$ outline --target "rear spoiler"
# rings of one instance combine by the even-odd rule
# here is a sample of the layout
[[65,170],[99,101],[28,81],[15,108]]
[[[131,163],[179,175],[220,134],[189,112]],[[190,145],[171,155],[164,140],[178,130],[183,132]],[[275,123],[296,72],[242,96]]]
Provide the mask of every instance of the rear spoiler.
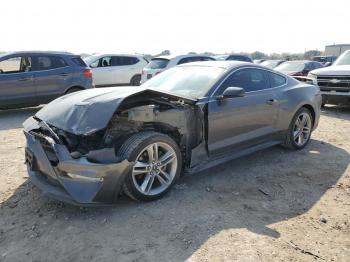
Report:
[[315,79],[309,77],[301,76],[292,76],[292,77],[301,82],[303,82],[309,84],[317,85],[317,82],[315,82]]

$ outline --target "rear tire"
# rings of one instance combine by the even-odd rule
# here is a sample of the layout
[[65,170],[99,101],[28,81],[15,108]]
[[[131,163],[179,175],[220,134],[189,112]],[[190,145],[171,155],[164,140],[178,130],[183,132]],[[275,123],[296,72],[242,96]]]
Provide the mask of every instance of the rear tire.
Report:
[[173,139],[164,134],[152,131],[143,131],[132,136],[119,148],[118,155],[123,159],[127,159],[131,162],[134,162],[134,165],[124,181],[123,190],[126,195],[135,200],[140,201],[150,201],[158,199],[165,195],[171,188],[180,175],[182,167],[182,156],[179,147]]
[[297,111],[292,120],[286,135],[285,141],[283,144],[284,147],[295,150],[300,150],[304,148],[309,142],[311,135],[313,124],[313,118],[311,113],[309,109],[302,107]]
[[130,82],[131,85],[134,86],[139,86],[141,81],[141,75],[137,75],[133,76]]

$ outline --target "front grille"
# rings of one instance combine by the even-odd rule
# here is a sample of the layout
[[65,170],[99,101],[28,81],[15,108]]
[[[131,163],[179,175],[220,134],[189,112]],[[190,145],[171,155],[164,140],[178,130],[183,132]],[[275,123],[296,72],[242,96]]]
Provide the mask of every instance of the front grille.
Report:
[[317,79],[318,85],[322,91],[330,91],[349,92],[350,90],[350,76],[318,76]]

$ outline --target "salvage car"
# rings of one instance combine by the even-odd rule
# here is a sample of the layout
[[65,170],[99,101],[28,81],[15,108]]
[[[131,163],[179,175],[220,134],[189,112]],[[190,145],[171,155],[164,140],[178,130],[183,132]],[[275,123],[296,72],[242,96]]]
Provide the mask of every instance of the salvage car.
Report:
[[52,101],[54,99],[65,94],[87,89],[93,88],[92,79],[92,74],[91,70],[84,62],[80,56],[65,52],[37,52],[39,51],[29,52],[19,52],[7,53],[0,56],[0,109],[16,108],[23,107],[34,106]]
[[287,61],[285,60],[267,60],[263,61],[262,63],[259,63],[263,66],[267,67],[271,69],[273,69],[285,62]]
[[187,173],[194,173],[265,148],[280,144],[292,149],[302,149],[308,144],[312,132],[317,127],[320,114],[321,96],[318,86],[300,82],[290,77],[258,65],[243,62],[221,61],[190,63],[174,67],[151,79],[138,89],[122,88],[106,88],[83,91],[59,98],[47,105],[24,122],[24,132],[27,143],[25,157],[31,181],[47,195],[73,204],[86,205],[113,203],[122,191],[134,200],[145,201],[158,199],[168,192],[182,172]]
[[309,72],[315,69],[322,68],[323,66],[321,63],[313,61],[303,60],[297,60],[293,61],[287,61],[274,68],[274,70],[287,74],[291,76],[307,76]]
[[308,75],[308,78],[311,78],[314,83],[320,87],[323,99],[323,104],[333,104],[337,105],[342,104],[350,105],[350,50],[345,52],[336,60],[332,66],[319,69],[311,71]]

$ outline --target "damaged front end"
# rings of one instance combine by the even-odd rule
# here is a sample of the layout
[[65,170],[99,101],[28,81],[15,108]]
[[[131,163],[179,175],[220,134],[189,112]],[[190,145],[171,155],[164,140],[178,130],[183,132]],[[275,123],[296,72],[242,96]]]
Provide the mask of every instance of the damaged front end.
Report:
[[[27,140],[26,155],[26,161],[31,181],[39,187],[45,194],[57,199],[74,204],[82,205],[107,204],[114,203],[121,191],[125,178],[130,172],[133,162],[118,157],[118,150],[129,137],[139,132],[149,130],[156,131],[167,135],[174,139],[182,151],[185,166],[189,167],[193,164],[192,149],[201,147],[204,143],[204,115],[202,110],[197,106],[193,100],[187,100],[149,90],[138,92],[122,98],[111,99],[111,93],[108,89],[108,97],[102,92],[103,99],[99,99],[95,93],[90,97],[88,93],[69,96],[61,99],[64,106],[58,110],[54,110],[60,106],[60,99],[53,102],[54,107],[50,104],[34,116],[24,122],[24,132]],[[78,101],[81,96],[84,101]]]
[[30,178],[33,183],[42,190],[45,195],[66,202],[79,205],[110,204],[116,199],[121,189],[125,177],[128,173],[132,165],[128,160],[121,160],[115,157],[114,150],[109,149],[94,150],[89,154],[82,156],[74,152],[70,152],[67,146],[62,142],[62,138],[56,137],[44,125],[40,125],[40,121],[31,116],[24,124],[24,132],[27,142],[25,157]]

